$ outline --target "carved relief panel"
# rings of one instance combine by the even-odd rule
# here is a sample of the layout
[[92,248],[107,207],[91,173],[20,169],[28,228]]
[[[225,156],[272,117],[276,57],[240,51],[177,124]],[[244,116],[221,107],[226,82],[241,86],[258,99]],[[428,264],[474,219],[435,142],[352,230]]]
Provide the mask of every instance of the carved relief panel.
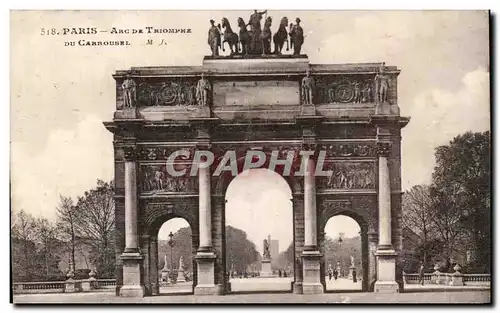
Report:
[[319,76],[319,75],[315,77],[316,79],[316,93],[315,97],[318,104],[323,103],[371,103],[375,102],[375,90],[374,75],[338,76]]
[[326,151],[325,158],[332,158],[355,157],[376,157],[376,147],[375,142],[352,143],[338,142],[333,142],[329,143],[326,143],[319,145],[319,151]]
[[[192,77],[194,78],[171,79],[167,79],[152,81],[146,81],[140,78],[134,78],[134,103],[136,107],[155,106],[184,106],[197,105],[199,101],[197,100],[196,93],[197,80],[200,78]],[[129,90],[121,86],[124,85],[118,81],[117,81],[117,97],[118,109],[122,108],[127,104],[124,100],[129,92]]]
[[[139,189],[142,194],[171,193],[197,193],[198,189],[198,176],[189,176],[189,171],[187,171],[187,175],[179,177],[173,177],[167,172],[166,165],[141,165],[140,168]],[[176,170],[181,170],[180,168],[176,168]]]
[[321,189],[375,189],[375,162],[337,162],[335,163],[326,163],[324,166],[324,171],[332,171],[332,176],[324,177],[319,178]]

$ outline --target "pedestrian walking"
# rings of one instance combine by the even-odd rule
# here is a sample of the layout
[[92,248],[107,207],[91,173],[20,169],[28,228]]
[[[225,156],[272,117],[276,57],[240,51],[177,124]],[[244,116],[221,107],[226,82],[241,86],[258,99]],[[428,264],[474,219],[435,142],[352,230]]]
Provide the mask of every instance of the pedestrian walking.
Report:
[[424,266],[423,262],[421,262],[418,274],[419,274],[419,284],[424,285]]

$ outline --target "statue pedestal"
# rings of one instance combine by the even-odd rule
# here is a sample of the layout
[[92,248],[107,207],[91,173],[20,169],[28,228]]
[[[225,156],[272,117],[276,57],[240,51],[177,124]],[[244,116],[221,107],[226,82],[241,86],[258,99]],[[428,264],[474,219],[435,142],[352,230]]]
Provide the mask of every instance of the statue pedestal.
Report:
[[269,259],[263,259],[261,263],[262,263],[262,268],[260,273],[260,277],[271,277],[273,276],[271,266],[271,260]]
[[131,108],[127,107],[125,108],[120,109],[122,110],[117,110],[114,115],[115,115],[114,118],[117,119],[136,119],[138,118],[137,109],[135,108]]
[[177,283],[186,282],[184,274],[184,270],[181,266],[178,270],[177,281]]
[[303,104],[301,107],[300,115],[303,116],[315,116],[316,114],[316,109],[314,105],[310,104]]
[[167,269],[162,269],[161,274],[161,285],[166,285],[170,283],[169,276],[169,270]]

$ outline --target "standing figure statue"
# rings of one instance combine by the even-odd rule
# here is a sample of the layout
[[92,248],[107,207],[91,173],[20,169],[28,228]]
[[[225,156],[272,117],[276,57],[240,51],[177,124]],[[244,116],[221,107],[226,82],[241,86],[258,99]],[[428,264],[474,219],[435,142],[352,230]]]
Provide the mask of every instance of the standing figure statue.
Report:
[[354,85],[354,95],[353,102],[356,103],[360,103],[362,99],[361,84],[360,82],[355,82]]
[[200,106],[207,106],[208,104],[209,96],[211,88],[210,82],[205,78],[205,74],[203,73],[202,72],[201,77],[201,78],[198,82],[196,88],[196,94],[197,104]]
[[362,91],[362,100],[360,100],[364,103],[368,102],[372,102],[372,88],[370,83],[366,83]]
[[272,17],[267,17],[264,24],[264,28],[261,33],[260,36],[262,51],[262,55],[272,54],[271,53],[271,40],[272,34],[270,28],[272,24]]
[[274,48],[274,52],[273,53],[277,55],[281,55],[281,52],[285,42],[286,42],[286,50],[289,51],[288,33],[286,29],[288,25],[288,21],[287,17],[283,17],[280,22],[279,28],[277,32],[273,35]]
[[390,87],[389,76],[385,74],[385,62],[380,65],[379,72],[375,77],[375,84],[377,99],[378,103],[384,103],[388,101],[388,88]]
[[125,79],[122,85],[123,93],[124,107],[127,108],[131,108],[135,106],[136,100],[136,84],[134,80],[130,77],[130,74],[127,74]]
[[296,56],[300,55],[302,44],[303,46],[304,40],[304,36],[302,27],[300,26],[300,22],[301,22],[300,18],[296,18],[296,25],[290,24],[290,31],[291,43],[292,45],[294,50],[293,55],[297,55]]
[[159,169],[158,168],[155,172],[154,176],[155,178],[155,190],[159,191],[164,189],[164,173]]
[[210,20],[211,27],[210,28],[208,32],[208,44],[211,48],[212,56],[218,56],[219,54],[219,47],[221,47],[221,36],[219,28],[214,24],[215,22],[214,20]]
[[222,28],[224,28],[222,44],[222,51],[225,51],[224,44],[225,43],[227,42],[229,46],[231,51],[231,55],[232,55],[239,52],[238,49],[238,35],[232,31],[230,24],[227,18],[224,17],[222,20]]
[[240,16],[238,19],[238,27],[240,28],[239,33],[239,39],[241,46],[241,53],[244,55],[248,55],[250,51],[250,42],[251,40],[250,35],[246,27],[246,25],[244,21]]
[[261,24],[262,16],[267,13],[267,10],[263,11],[264,12],[259,12],[256,10],[254,10],[254,13],[250,16],[249,23],[246,25],[250,25],[250,35],[251,39],[250,44],[250,54],[257,54],[261,53],[261,43],[260,39],[261,31]]
[[309,68],[306,72],[306,76],[302,79],[301,87],[302,91],[303,104],[307,104],[312,105],[313,103],[313,95],[315,86],[314,79],[310,74]]
[[263,252],[263,258],[265,259],[269,259],[271,258],[270,251],[270,244],[267,239],[264,239],[263,244],[264,247]]
[[351,255],[350,257],[351,261],[351,266],[353,266],[354,268],[355,264],[355,260],[354,256]]

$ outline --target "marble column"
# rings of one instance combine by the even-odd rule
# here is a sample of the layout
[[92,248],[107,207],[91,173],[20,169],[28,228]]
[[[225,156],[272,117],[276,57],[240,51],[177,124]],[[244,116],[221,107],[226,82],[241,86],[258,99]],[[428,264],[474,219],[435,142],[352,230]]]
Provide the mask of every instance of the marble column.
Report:
[[199,251],[211,251],[212,246],[211,225],[212,224],[211,217],[211,198],[210,192],[211,188],[210,179],[210,169],[208,168],[200,167],[199,170]]
[[302,253],[303,265],[303,285],[302,283],[303,294],[316,294],[323,293],[323,287],[320,276],[321,275],[320,264],[322,256],[318,250],[317,241],[317,215],[316,202],[315,167],[315,160],[311,157],[304,157],[305,166],[304,181],[304,249]]
[[134,148],[130,147],[124,148],[125,174],[125,248],[121,258],[123,262],[123,285],[120,289],[120,296],[127,297],[144,297],[145,291],[141,277],[141,270],[143,257],[138,248],[137,220],[138,212],[137,202],[136,159],[136,152]]
[[392,244],[391,225],[392,221],[391,212],[391,195],[390,174],[388,164],[388,158],[390,155],[391,146],[390,142],[378,142],[377,146],[379,169],[378,200],[378,222],[379,228],[378,245],[376,253],[377,259],[377,281],[375,282],[374,289],[375,292],[399,292],[399,287],[396,281],[396,253]]
[[158,244],[157,237],[150,237],[149,246],[149,253],[150,257],[149,266],[149,273],[150,279],[149,279],[151,287],[151,294],[154,295],[158,295],[159,293],[159,286],[158,263]]
[[199,247],[195,258],[197,263],[197,283],[194,289],[195,295],[211,295],[220,294],[220,288],[215,285],[215,262],[216,256],[212,249],[212,237],[211,230],[212,226],[211,209],[211,195],[210,172],[210,167],[205,164],[201,163],[199,167],[198,180],[199,178]]

